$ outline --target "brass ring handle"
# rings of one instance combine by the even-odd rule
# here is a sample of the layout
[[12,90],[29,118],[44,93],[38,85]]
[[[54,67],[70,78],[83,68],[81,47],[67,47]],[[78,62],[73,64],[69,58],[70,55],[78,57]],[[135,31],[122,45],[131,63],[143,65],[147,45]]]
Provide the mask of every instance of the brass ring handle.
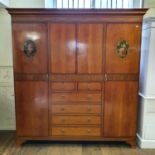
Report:
[[92,131],[89,129],[87,129],[87,133],[90,133]]
[[128,53],[129,43],[125,40],[119,40],[117,43],[117,47],[116,51],[117,55],[121,58],[125,58],[126,57]]

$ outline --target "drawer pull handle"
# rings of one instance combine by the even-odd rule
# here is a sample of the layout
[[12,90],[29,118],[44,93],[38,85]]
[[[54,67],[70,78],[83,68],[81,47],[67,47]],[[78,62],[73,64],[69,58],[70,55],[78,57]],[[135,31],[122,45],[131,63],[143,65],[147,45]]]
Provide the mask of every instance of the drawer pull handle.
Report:
[[89,129],[87,129],[87,133],[90,133],[92,131]]
[[64,129],[61,129],[61,133],[64,133],[65,132]]
[[89,94],[87,97],[88,100],[92,100],[92,98]]
[[61,111],[64,111],[66,109],[63,107],[62,106]]
[[61,99],[64,99],[66,97],[63,95],[62,94]]
[[89,112],[93,109],[91,107],[88,107],[88,112]]
[[61,123],[64,123],[66,121],[63,119],[61,119]]
[[[62,89],[64,89],[64,82],[62,82],[61,90]],[[64,97],[64,96],[63,95],[63,97]]]
[[89,118],[88,117],[87,122],[91,122],[91,119]]
[[92,98],[90,97],[87,98],[88,100],[92,100]]

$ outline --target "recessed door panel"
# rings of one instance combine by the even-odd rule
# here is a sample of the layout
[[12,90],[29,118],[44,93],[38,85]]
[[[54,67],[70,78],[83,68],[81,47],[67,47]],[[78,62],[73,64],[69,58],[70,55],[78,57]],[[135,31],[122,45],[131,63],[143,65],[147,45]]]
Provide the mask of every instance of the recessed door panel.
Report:
[[36,81],[38,82],[28,81],[16,81],[15,83],[16,103],[16,117],[17,135],[20,136],[48,136],[48,85],[46,82]]
[[116,82],[106,82],[105,85],[105,96],[104,115],[104,136],[107,137],[130,137],[135,136],[136,132],[136,125],[137,113],[137,109],[138,87],[138,83],[136,82],[120,82],[114,81]]
[[75,69],[76,49],[75,24],[51,24],[50,27],[50,44],[51,62],[50,68],[52,73],[75,73]]
[[13,49],[14,55],[14,65],[15,73],[47,73],[47,35],[46,33],[47,29],[45,24],[39,24],[33,23],[35,24],[18,23],[14,23],[13,26],[13,39],[14,45]]
[[107,35],[106,46],[106,72],[109,73],[137,73],[139,72],[139,68],[140,48],[140,41],[141,25],[139,24],[108,24],[107,27],[107,32],[106,37]]
[[78,63],[78,73],[101,73],[102,71],[102,57],[103,37],[103,25],[101,24],[79,24],[77,27],[77,39]]

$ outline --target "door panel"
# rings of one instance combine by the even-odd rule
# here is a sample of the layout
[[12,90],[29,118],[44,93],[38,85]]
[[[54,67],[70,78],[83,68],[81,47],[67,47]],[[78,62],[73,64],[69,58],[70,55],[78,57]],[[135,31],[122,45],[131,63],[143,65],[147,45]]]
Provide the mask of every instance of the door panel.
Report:
[[107,137],[128,137],[135,136],[136,130],[137,107],[138,87],[138,83],[136,82],[108,82],[106,83],[105,84],[105,97],[104,116],[104,136]]
[[20,136],[47,136],[48,134],[48,84],[44,82],[23,81],[22,81],[18,82],[15,82],[16,102],[16,117],[17,135]]
[[78,37],[77,39],[78,57],[78,73],[101,73],[102,71],[102,55],[103,33],[103,25],[101,24],[80,24],[78,25],[77,36]]
[[[107,32],[106,37],[107,35],[106,46],[106,72],[109,73],[138,73],[139,71],[139,67],[140,49],[140,41],[141,25],[137,24],[108,24],[107,28]],[[127,55],[123,58],[117,53],[117,47],[118,43],[120,40],[124,40],[127,41],[129,46],[127,51]]]
[[54,73],[75,73],[75,66],[76,46],[75,29],[75,25],[73,24],[51,24],[50,27],[50,34],[51,56],[51,72]]
[[45,24],[32,24],[18,23],[14,23],[13,26],[13,30],[14,54],[14,68],[16,73],[46,73],[47,71],[47,39],[46,29],[47,29]]

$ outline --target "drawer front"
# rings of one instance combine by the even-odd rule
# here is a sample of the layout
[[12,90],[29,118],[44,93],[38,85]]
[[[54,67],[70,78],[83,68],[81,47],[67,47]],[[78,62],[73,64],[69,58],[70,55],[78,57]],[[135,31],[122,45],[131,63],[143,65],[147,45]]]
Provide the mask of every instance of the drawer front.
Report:
[[52,101],[55,102],[77,102],[81,101],[88,102],[101,102],[101,94],[99,93],[53,93],[52,96]]
[[53,127],[52,130],[52,135],[55,136],[74,136],[72,137],[77,136],[100,136],[101,134],[101,129],[98,127],[92,127],[94,128],[90,127],[82,127],[84,128],[80,127]]
[[63,91],[75,90],[76,88],[76,83],[72,82],[54,82],[52,83],[51,84],[51,88],[52,90]]
[[99,116],[52,116],[52,124],[55,124],[53,125],[57,124],[60,125],[58,124],[67,125],[73,125],[71,124],[75,125],[79,124],[84,125],[100,125],[101,119]]
[[68,114],[100,114],[101,112],[101,106],[99,105],[52,105],[52,115],[53,113]]
[[81,90],[101,90],[101,83],[97,82],[81,82],[79,83],[78,84],[78,89]]

